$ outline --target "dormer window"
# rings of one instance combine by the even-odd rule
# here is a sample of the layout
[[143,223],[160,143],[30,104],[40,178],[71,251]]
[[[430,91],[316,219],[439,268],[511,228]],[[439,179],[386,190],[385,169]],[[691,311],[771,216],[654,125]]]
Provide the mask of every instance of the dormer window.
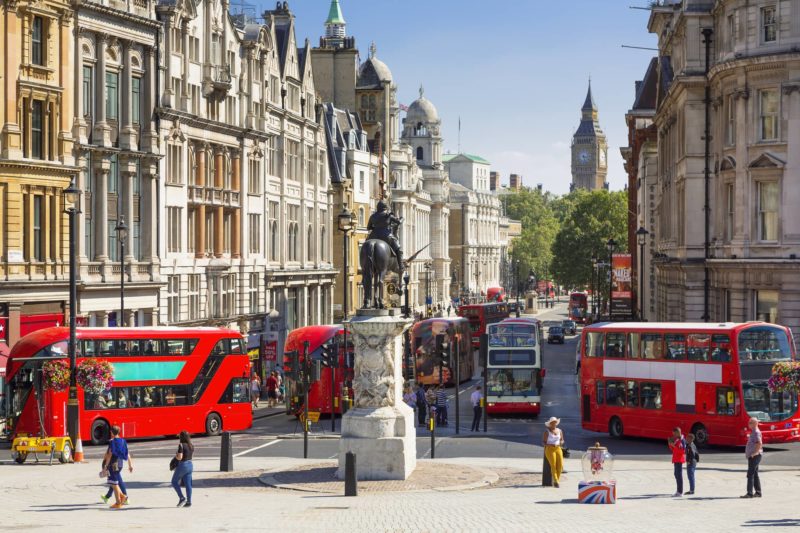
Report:
[[45,65],[45,39],[44,22],[43,18],[39,16],[35,16],[33,19],[31,33],[31,64],[43,66]]

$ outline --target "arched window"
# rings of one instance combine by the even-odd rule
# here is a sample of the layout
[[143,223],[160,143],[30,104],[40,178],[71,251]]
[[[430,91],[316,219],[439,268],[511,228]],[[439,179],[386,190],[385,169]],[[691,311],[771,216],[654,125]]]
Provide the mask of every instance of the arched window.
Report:
[[307,255],[306,260],[310,262],[313,261],[313,229],[310,223],[307,228]]
[[327,261],[326,235],[326,227],[322,225],[320,233],[320,261]]
[[270,225],[270,259],[273,261],[279,261],[278,252],[278,228],[277,221],[273,220]]
[[416,153],[416,158],[418,161],[424,159],[424,152],[422,147],[421,146],[417,148]]

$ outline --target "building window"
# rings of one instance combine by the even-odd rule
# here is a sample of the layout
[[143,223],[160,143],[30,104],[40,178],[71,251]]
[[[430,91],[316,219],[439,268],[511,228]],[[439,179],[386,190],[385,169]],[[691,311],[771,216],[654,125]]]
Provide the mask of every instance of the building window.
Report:
[[362,227],[366,226],[365,225],[365,210],[363,207],[359,207],[358,212],[358,225]]
[[194,116],[199,116],[201,107],[200,106],[201,102],[200,91],[200,86],[191,84],[189,87],[190,92],[191,106],[191,111]]
[[755,292],[755,320],[771,323],[778,323],[778,307],[779,295],[778,291],[770,290],[760,290]]
[[364,191],[365,193],[365,173],[363,170],[359,172],[359,191],[363,193]]
[[33,18],[31,33],[31,64],[42,66],[45,65],[45,27],[44,19],[38,15]]
[[278,176],[277,154],[276,137],[272,136],[266,141],[267,150],[268,164],[267,170],[269,175],[274,176]]
[[82,113],[88,124],[90,128],[93,124],[92,118],[94,106],[93,75],[93,70],[91,66],[83,66],[82,89]]
[[254,314],[259,312],[259,288],[260,278],[258,273],[250,273],[249,276],[249,312]]
[[777,140],[779,129],[779,102],[778,91],[775,89],[759,90],[760,126],[760,140],[765,141]]
[[728,52],[733,52],[735,47],[736,39],[735,15],[730,13],[727,17],[727,48]]
[[205,217],[206,231],[206,235],[205,252],[208,254],[212,254],[214,250],[214,212],[207,212]]
[[222,312],[225,314],[221,315],[230,317],[236,315],[236,274],[231,274],[222,277]]
[[726,129],[725,134],[726,144],[730,146],[734,145],[736,141],[736,101],[732,93],[727,98],[727,103],[725,129]]
[[118,120],[118,109],[119,97],[118,92],[119,74],[115,72],[106,72],[106,115],[109,120]]
[[181,230],[181,220],[182,208],[178,207],[167,207],[167,229],[168,233],[167,238],[167,251],[173,253],[181,252],[181,239],[182,235]]
[[298,261],[299,221],[298,223],[299,211],[299,206],[288,206],[287,237],[287,253],[289,261]]
[[261,194],[261,163],[260,159],[256,159],[251,156],[249,163],[248,190],[248,194],[257,195]]
[[300,111],[300,89],[296,86],[292,84],[288,84],[288,108],[293,111],[298,112]]
[[131,103],[132,115],[131,120],[133,124],[137,125],[141,124],[141,78],[137,77],[134,77],[130,79],[132,84],[131,87]]
[[325,186],[327,180],[326,179],[325,171],[326,169],[326,159],[325,152],[321,148],[318,152],[318,174],[319,182],[320,186]]
[[280,104],[280,85],[278,77],[274,76],[270,76],[269,84],[270,86],[270,101],[274,104]]
[[307,227],[307,253],[306,262],[313,262],[314,258],[313,235],[313,226],[309,223]]
[[27,260],[40,262],[44,261],[44,249],[43,226],[44,219],[43,206],[43,196],[35,195],[33,198],[33,210],[31,218],[32,255]]
[[225,212],[223,215],[223,253],[231,254],[232,230],[232,214],[229,212]]
[[187,216],[187,233],[188,237],[187,244],[187,252],[195,253],[196,249],[195,242],[195,237],[197,229],[197,213],[196,209],[188,209]]
[[260,244],[261,240],[260,233],[260,220],[261,216],[258,214],[248,214],[249,224],[249,253],[256,254],[260,253]]
[[760,241],[778,241],[779,204],[779,184],[776,182],[759,182],[757,186],[758,188],[758,235]]
[[279,204],[276,202],[270,202],[269,215],[269,225],[270,255],[269,259],[272,261],[279,261],[279,241],[278,224]]
[[314,148],[311,146],[305,146],[305,155],[303,165],[305,176],[305,181],[308,183],[313,185],[315,182],[316,166],[313,155],[314,153]]
[[227,96],[225,100],[226,116],[226,120],[229,125],[234,126],[237,124],[236,116],[235,97],[231,96]]
[[365,122],[375,122],[377,119],[377,112],[376,99],[374,94],[367,95],[361,95],[361,115]]
[[298,289],[294,288],[289,288],[287,291],[286,314],[286,319],[287,329],[290,331],[296,328],[299,324],[298,317]]
[[285,153],[286,157],[286,178],[294,180],[300,180],[300,143],[295,141],[287,140],[286,143]]
[[200,274],[193,274],[188,276],[188,289],[187,293],[189,305],[189,319],[196,319],[201,318],[200,313],[201,308],[200,305]]
[[171,323],[180,322],[180,276],[176,275],[168,276],[167,281],[167,307],[168,321]]
[[40,100],[33,100],[31,107],[30,150],[30,157],[36,159],[44,159],[44,102]]
[[182,169],[183,147],[179,144],[169,144],[167,149],[168,165],[168,173],[166,177],[167,184],[183,184],[182,175]]
[[327,261],[328,258],[326,241],[327,237],[327,211],[321,211],[320,214],[321,221],[320,226],[320,243],[319,247],[320,251],[320,261]]
[[728,242],[732,239],[733,235],[734,216],[735,204],[735,191],[734,184],[729,183],[725,185],[725,199],[726,205],[724,229],[725,233],[725,241]]
[[199,62],[200,52],[200,40],[198,37],[190,36],[189,39],[189,57],[190,61],[195,62]]
[[769,6],[761,9],[762,38],[764,43],[777,42],[777,35],[776,6]]
[[420,161],[424,159],[424,152],[422,147],[417,147],[416,152],[416,158],[419,162]]

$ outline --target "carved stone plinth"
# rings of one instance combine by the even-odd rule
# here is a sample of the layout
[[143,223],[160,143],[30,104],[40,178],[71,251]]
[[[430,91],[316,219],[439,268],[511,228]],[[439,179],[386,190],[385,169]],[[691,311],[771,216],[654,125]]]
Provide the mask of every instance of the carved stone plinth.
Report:
[[354,407],[343,416],[337,477],[344,479],[345,454],[352,451],[357,457],[357,476],[359,480],[406,480],[416,466],[416,435],[413,410],[402,401],[402,359],[403,351],[402,334],[411,324],[412,320],[396,316],[376,316],[372,313],[359,313],[348,322],[355,350],[353,387],[354,391]]

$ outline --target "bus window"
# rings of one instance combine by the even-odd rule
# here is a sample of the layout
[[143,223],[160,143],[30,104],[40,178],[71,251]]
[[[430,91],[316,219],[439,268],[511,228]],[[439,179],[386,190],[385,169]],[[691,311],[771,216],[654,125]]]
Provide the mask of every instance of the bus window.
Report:
[[638,382],[631,380],[627,381],[627,390],[626,394],[627,402],[628,406],[633,407],[639,407],[639,386]]
[[687,352],[689,360],[702,361],[709,361],[709,351],[711,336],[707,334],[689,334],[687,340]]
[[80,353],[87,357],[93,357],[97,356],[96,346],[94,340],[83,340],[85,341],[80,341],[79,348]]
[[644,382],[640,384],[641,406],[646,409],[661,409],[661,383]]
[[711,352],[711,360],[719,362],[728,362],[731,360],[730,349],[730,339],[728,335],[720,334],[714,334],[711,339],[712,343]]
[[97,343],[97,350],[99,353],[99,355],[106,356],[114,356],[115,354],[114,341],[108,340],[98,340]]
[[622,358],[625,354],[624,346],[625,342],[625,333],[610,333],[606,335],[606,352],[605,356],[611,358]]
[[587,334],[586,340],[587,339],[585,351],[585,357],[603,357],[603,333],[597,332],[591,332]]
[[622,381],[606,381],[606,402],[608,405],[625,406],[625,383]]
[[598,380],[596,383],[596,403],[599,405],[603,404],[605,399],[605,390],[603,381]]
[[640,333],[630,333],[628,336],[628,351],[627,356],[628,358],[637,359],[641,357],[640,348]]
[[731,416],[736,415],[738,402],[737,394],[735,389],[727,387],[719,387],[717,390],[717,414],[724,415],[729,415]]
[[740,332],[738,336],[738,351],[740,361],[759,360],[789,360],[791,357],[791,351],[789,345],[788,337],[784,329],[772,326],[759,326],[752,327]]
[[642,334],[641,343],[641,351],[644,359],[661,359],[663,352],[662,336],[659,334]]
[[677,360],[682,360],[686,358],[686,336],[683,334],[668,334],[665,336],[666,346],[666,359]]
[[232,378],[219,401],[219,403],[250,403],[250,391],[249,380],[245,378]]

